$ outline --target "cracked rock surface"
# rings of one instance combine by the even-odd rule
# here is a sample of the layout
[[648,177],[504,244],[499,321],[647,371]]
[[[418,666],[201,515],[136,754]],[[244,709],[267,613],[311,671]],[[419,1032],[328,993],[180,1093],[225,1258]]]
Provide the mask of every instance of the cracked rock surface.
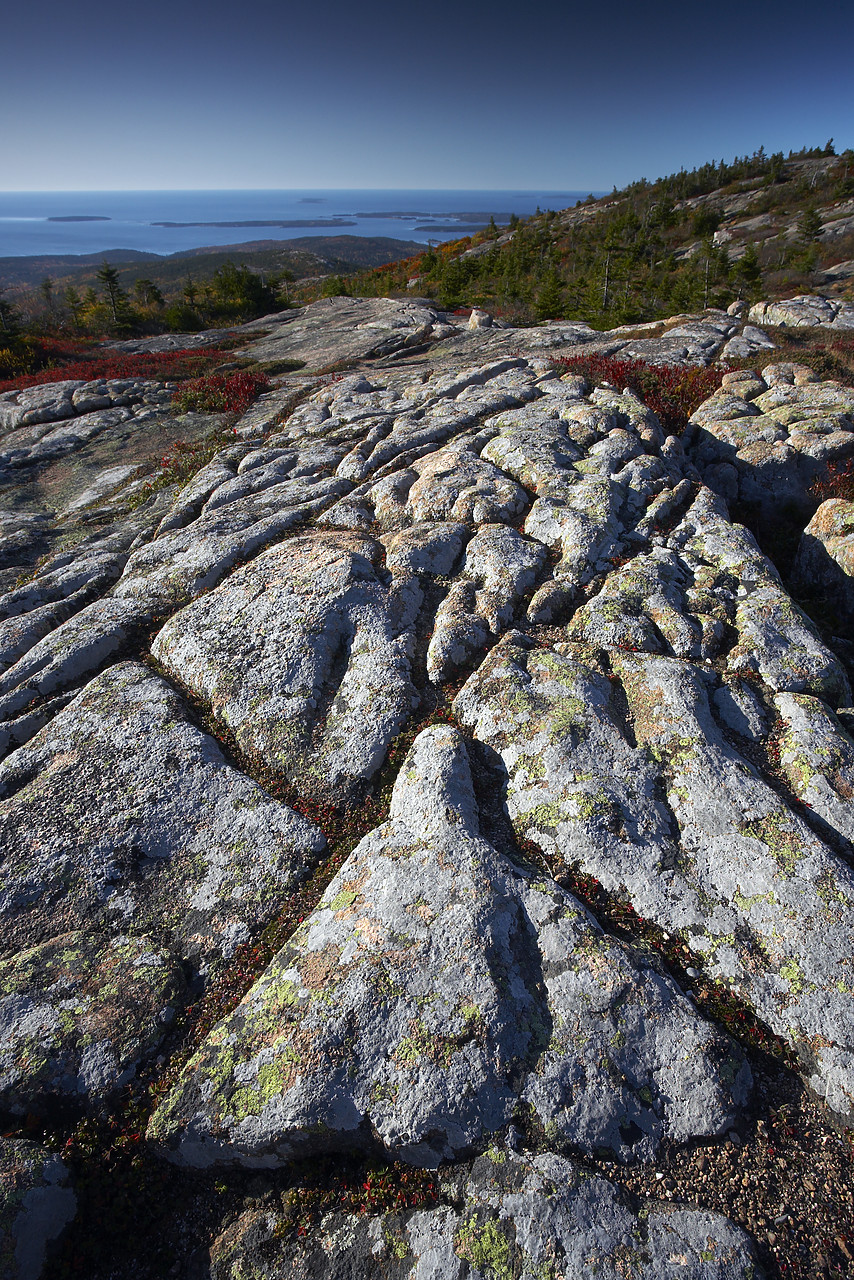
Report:
[[148,1136],[174,1150],[174,1158],[195,1166],[231,1159],[253,1164],[279,1162],[303,1153],[379,1140],[390,1153],[429,1167],[465,1154],[510,1121],[518,1098],[530,1106],[552,1141],[649,1155],[664,1134],[678,1139],[727,1131],[749,1090],[750,1074],[738,1050],[702,1020],[675,986],[600,931],[576,900],[556,887],[522,875],[481,838],[465,747],[457,730],[441,727],[422,732],[404,763],[393,794],[388,823],[366,836],[335,877],[318,905],[231,1017],[223,1021],[187,1068],[186,1078],[153,1118]]
[[606,1179],[590,1177],[566,1159],[548,1154],[530,1160],[494,1151],[476,1161],[459,1180],[458,1207],[374,1217],[330,1215],[309,1247],[282,1245],[269,1214],[248,1212],[215,1242],[212,1251],[212,1280],[268,1280],[285,1273],[297,1280],[342,1280],[359,1275],[369,1280],[473,1280],[484,1275],[511,1275],[527,1280],[553,1275],[618,1280],[628,1273],[640,1279],[747,1280],[756,1274],[754,1253],[746,1235],[718,1214],[694,1210],[674,1210],[648,1203],[637,1210]]
[[[415,1170],[453,1167],[454,1188],[416,1211],[331,1215],[300,1239],[248,1207],[209,1237],[205,1265],[216,1280],[271,1276],[491,1277],[492,1256],[525,1280],[552,1274],[746,1276],[758,1265],[743,1231],[708,1210],[628,1200],[597,1161],[643,1171],[677,1148],[723,1143],[759,1108],[748,1055],[698,1004],[691,975],[779,1044],[837,1125],[854,1117],[854,775],[849,648],[818,629],[735,511],[758,522],[784,499],[810,519],[809,486],[828,464],[854,456],[854,392],[789,363],[730,373],[677,439],[633,393],[559,374],[546,355],[573,345],[707,365],[735,337],[763,346],[727,313],[675,318],[659,333],[597,335],[585,326],[462,327],[421,301],[335,299],[258,323],[253,339],[265,360],[302,353],[308,366],[370,355],[373,364],[268,393],[187,480],[143,493],[129,474],[46,508],[33,480],[131,427],[157,434],[170,413],[161,384],[57,384],[0,398],[2,498],[26,488],[0,515],[0,1107],[10,1125],[115,1115],[163,1069],[169,1086],[146,1100],[144,1160],[188,1179],[291,1176],[299,1161],[396,1160]],[[849,502],[825,502],[806,530],[796,564],[804,602],[849,589]],[[584,879],[597,881],[627,925],[595,918]]]

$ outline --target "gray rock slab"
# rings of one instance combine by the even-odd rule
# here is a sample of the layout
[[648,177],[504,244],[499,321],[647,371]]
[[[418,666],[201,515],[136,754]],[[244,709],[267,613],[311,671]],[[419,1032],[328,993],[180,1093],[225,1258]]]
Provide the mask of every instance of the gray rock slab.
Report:
[[833,498],[822,503],[802,533],[792,570],[793,587],[811,597],[823,596],[831,600],[834,607],[846,621],[854,617],[854,503],[840,498]]
[[216,589],[173,616],[156,638],[151,651],[168,672],[208,703],[250,757],[259,758],[305,790],[343,799],[355,793],[379,769],[392,739],[406,722],[419,699],[410,677],[416,622],[423,595],[414,578],[402,571],[393,577],[382,568],[383,547],[374,540],[354,533],[317,532],[295,537],[256,557]]
[[127,648],[141,628],[151,620],[151,612],[137,601],[105,597],[92,602],[37,641],[0,676],[0,721],[16,717],[35,700],[69,688],[92,675]]
[[795,793],[807,807],[821,818],[854,849],[854,742],[831,710],[819,699],[800,694],[778,694],[774,700],[782,722],[782,731],[779,736],[780,764]]
[[673,658],[611,650],[607,675],[586,647],[562,646],[563,651],[531,649],[511,634],[495,647],[455,700],[456,714],[479,738],[501,755],[508,774],[507,806],[518,834],[535,842],[552,858],[581,867],[615,893],[629,898],[638,914],[685,938],[710,975],[740,993],[770,1027],[798,1051],[812,1086],[842,1115],[854,1110],[854,1020],[849,992],[854,944],[854,878],[848,868],[724,738],[711,713],[708,699],[718,681],[711,672]]
[[318,515],[351,487],[345,480],[304,478],[294,481],[286,480],[256,494],[246,496],[202,516],[185,526],[171,529],[134,551],[113,593],[117,598],[145,602],[153,608],[165,609],[184,603],[219,583],[238,562],[254,555],[295,527]]
[[153,1056],[175,1015],[176,1006],[183,1003],[185,980],[179,956],[166,951],[150,938],[117,935],[109,938],[77,931],[21,951],[0,962],[0,1104],[14,1115],[42,1114],[49,1105],[60,1100],[88,1105],[111,1096],[134,1077],[140,1060]]
[[427,654],[427,670],[431,680],[444,681],[472,658],[477,649],[499,635],[513,619],[525,595],[533,589],[547,558],[546,548],[539,542],[525,538],[514,529],[500,524],[484,524],[468,544],[459,576],[438,608]]
[[386,564],[389,569],[444,576],[450,575],[459,561],[465,544],[469,536],[469,529],[465,524],[458,522],[425,522],[381,539],[386,547]]
[[694,412],[684,438],[688,454],[708,484],[733,500],[737,499],[759,512],[760,519],[773,520],[779,516],[781,503],[788,503],[790,510],[808,517],[816,506],[810,487],[824,474],[827,463],[854,457],[854,392],[836,382],[818,382],[810,369],[785,362],[763,369],[764,390],[754,382],[730,380]]
[[5,392],[0,397],[0,427],[7,430],[41,423],[58,421],[72,417],[74,413],[72,394],[84,385],[80,380],[66,380],[14,391]]
[[100,471],[81,493],[75,496],[61,511],[59,515],[69,515],[98,501],[110,493],[132,477],[138,469],[136,464],[119,464]]
[[76,450],[99,434],[128,420],[133,416],[129,408],[110,408],[61,421],[40,433],[39,438],[28,446],[16,444],[10,441],[5,449],[0,449],[0,466],[27,467],[61,457]]
[[505,1127],[521,1100],[528,1104],[552,1141],[649,1158],[665,1135],[675,1140],[725,1131],[750,1088],[750,1074],[738,1048],[701,1018],[680,990],[640,956],[603,933],[576,900],[553,884],[522,873],[481,837],[466,748],[457,730],[439,725],[418,735],[395,785],[388,822],[365,837],[330,884],[321,901],[234,1012],[216,1027],[150,1121],[148,1139],[177,1163],[202,1167],[226,1161],[268,1167],[314,1151],[369,1147],[378,1140],[393,1156],[428,1168],[484,1145],[490,1133]]
[[274,915],[282,901],[313,865],[325,845],[317,829],[226,763],[216,741],[190,723],[184,704],[164,681],[136,663],[123,663],[99,675],[27,745],[12,753],[0,766],[0,844],[4,851],[4,882],[0,902],[5,948],[23,949],[76,930],[98,929],[109,936],[155,934],[206,966],[229,954]]
[[265,317],[244,328],[243,332],[266,331],[243,350],[258,361],[292,359],[301,360],[309,371],[342,361],[386,355],[428,341],[433,323],[438,321],[439,315],[431,306],[412,300],[400,301],[388,299],[342,298],[320,299],[304,308]]
[[800,295],[786,300],[758,302],[750,308],[749,319],[752,323],[790,327],[829,327],[834,325],[843,304],[837,299],[826,298],[819,295]]

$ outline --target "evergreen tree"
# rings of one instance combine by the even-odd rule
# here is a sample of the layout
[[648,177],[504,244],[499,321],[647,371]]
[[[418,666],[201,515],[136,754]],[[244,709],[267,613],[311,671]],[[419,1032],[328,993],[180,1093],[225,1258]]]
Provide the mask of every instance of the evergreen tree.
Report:
[[101,268],[96,273],[96,278],[101,285],[106,296],[107,302],[114,324],[118,325],[126,318],[127,306],[127,296],[120,285],[118,271],[104,260]]
[[819,240],[822,230],[822,223],[821,218],[814,206],[809,206],[803,213],[798,222],[799,239],[805,244],[810,244]]
[[743,255],[736,265],[735,270],[736,275],[744,291],[750,297],[754,297],[761,285],[762,274],[757,251],[755,245],[751,243],[747,245]]
[[66,305],[71,315],[75,329],[79,330],[81,327],[81,316],[84,305],[76,289],[69,285],[65,290],[63,296]]
[[134,284],[134,296],[141,305],[150,306],[162,306],[164,302],[163,294],[157,285],[148,278],[138,278]]
[[39,286],[39,290],[44,300],[48,318],[48,323],[52,324],[54,317],[55,298],[54,297],[54,281],[49,277],[45,277],[41,282]]
[[6,340],[16,336],[19,331],[18,318],[14,308],[3,296],[2,291],[0,291],[0,332]]

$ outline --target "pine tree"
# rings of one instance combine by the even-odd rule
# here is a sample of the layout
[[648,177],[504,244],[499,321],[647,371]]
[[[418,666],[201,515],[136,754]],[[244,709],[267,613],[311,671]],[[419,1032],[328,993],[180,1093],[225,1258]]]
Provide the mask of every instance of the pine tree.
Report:
[[103,287],[114,323],[119,324],[124,317],[127,301],[127,296],[120,285],[118,271],[104,260],[102,267],[96,272],[96,278]]
[[81,327],[81,315],[84,305],[76,289],[69,285],[65,290],[63,296],[66,305],[71,315],[75,329],[79,330]]
[[813,206],[809,206],[800,217],[798,224],[799,239],[806,244],[814,243],[821,237],[822,225],[821,217]]

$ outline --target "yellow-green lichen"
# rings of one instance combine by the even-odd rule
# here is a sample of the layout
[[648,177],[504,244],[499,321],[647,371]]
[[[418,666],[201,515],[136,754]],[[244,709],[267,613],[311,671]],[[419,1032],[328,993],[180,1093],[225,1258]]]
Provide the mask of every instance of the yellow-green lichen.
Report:
[[485,1280],[512,1280],[511,1256],[510,1243],[496,1222],[490,1219],[478,1226],[476,1218],[470,1218],[457,1232],[454,1241],[454,1252],[461,1258],[483,1273]]

